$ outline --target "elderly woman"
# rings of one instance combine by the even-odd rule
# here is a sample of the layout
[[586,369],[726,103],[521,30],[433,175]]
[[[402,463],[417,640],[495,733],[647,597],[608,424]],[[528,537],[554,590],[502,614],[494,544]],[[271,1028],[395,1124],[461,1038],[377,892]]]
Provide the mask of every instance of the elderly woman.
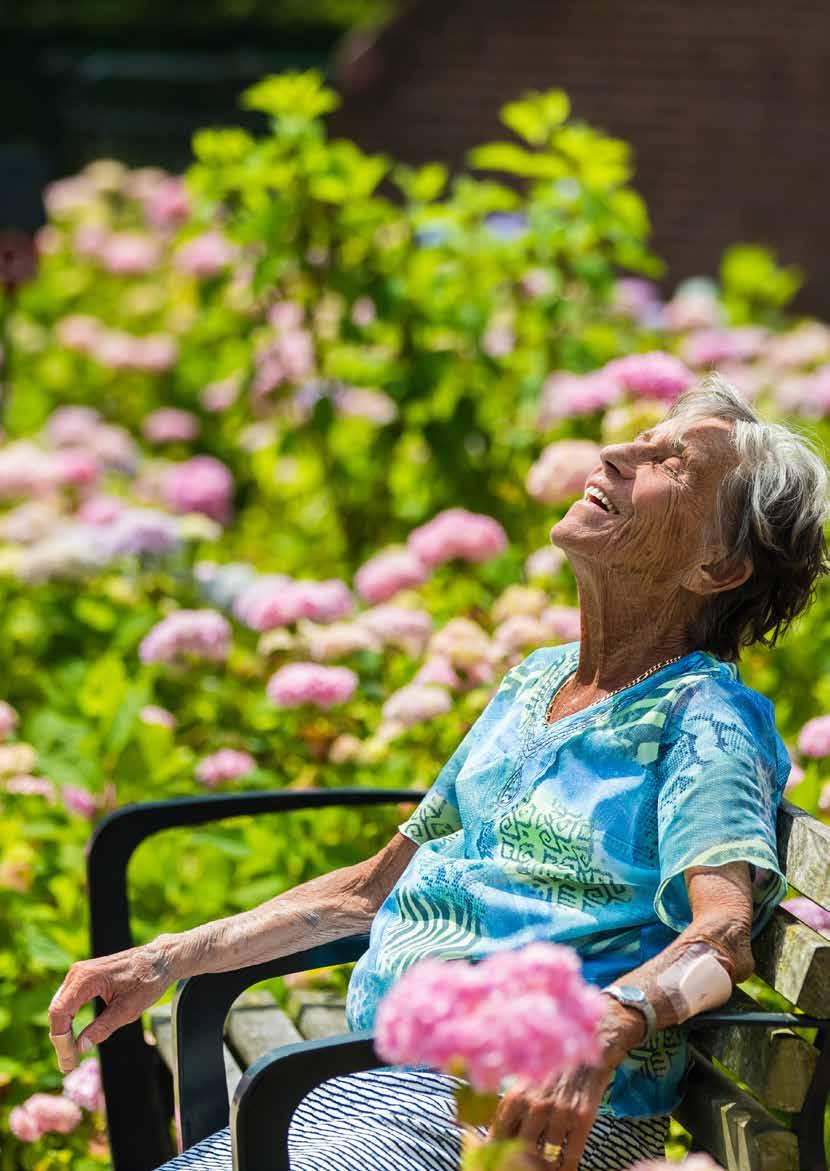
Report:
[[[584,977],[608,991],[601,1063],[539,1084],[514,1083],[502,1096],[491,1133],[525,1138],[532,1164],[574,1171],[610,1171],[663,1152],[669,1114],[682,1097],[688,1051],[679,1024],[703,1006],[719,1003],[754,970],[751,942],[788,889],[776,853],[776,810],[791,766],[768,699],[743,683],[736,664],[741,647],[774,640],[809,603],[819,576],[830,571],[823,526],[828,516],[827,468],[806,440],[783,426],[762,421],[731,386],[716,377],[679,397],[660,423],[629,442],[605,446],[580,498],[552,529],[551,540],[566,552],[579,588],[580,642],[539,648],[511,670],[415,811],[377,856],[296,887],[251,910],[108,957],[73,964],[50,1009],[51,1033],[66,1033],[79,1006],[99,994],[109,1006],[81,1035],[95,1045],[157,1000],[171,982],[192,974],[237,968],[372,927],[369,949],[352,972],[347,1008],[351,1028],[371,1027],[379,1000],[407,967],[424,956],[460,957],[547,940],[571,945],[582,958]],[[336,1079],[308,1095],[293,1119],[289,1142],[296,1171],[415,1171],[458,1167],[459,1133],[453,1118],[453,1078],[416,1067],[393,1067]],[[229,1133],[223,1130],[166,1164],[167,1169],[231,1167]],[[559,1148],[558,1161],[546,1158],[547,1142]]]

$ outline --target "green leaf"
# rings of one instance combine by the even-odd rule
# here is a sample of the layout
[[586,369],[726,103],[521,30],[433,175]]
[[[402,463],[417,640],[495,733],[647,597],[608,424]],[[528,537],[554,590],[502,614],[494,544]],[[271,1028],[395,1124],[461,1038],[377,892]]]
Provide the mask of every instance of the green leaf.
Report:
[[255,140],[246,130],[235,128],[202,129],[196,132],[192,140],[192,147],[195,157],[201,162],[215,166],[222,166],[243,160],[255,146]]
[[321,74],[314,70],[301,73],[295,72],[268,76],[243,92],[240,104],[245,108],[261,111],[275,118],[290,118],[311,121],[336,109],[340,104],[340,99],[333,90],[323,86]]
[[466,157],[469,165],[479,170],[498,171],[529,178],[548,179],[555,179],[567,174],[567,168],[562,160],[550,155],[539,153],[532,153],[516,145],[509,143],[496,142],[482,145],[469,151]]
[[546,93],[532,91],[519,101],[508,103],[499,111],[502,122],[526,141],[534,145],[541,145],[549,139],[551,132],[567,120],[570,114],[570,102],[565,92],[560,90],[553,90]]
[[83,714],[92,717],[112,717],[123,702],[127,688],[127,680],[125,668],[121,660],[110,655],[101,659],[90,668],[78,695],[78,706]]
[[34,924],[30,923],[23,923],[20,928],[24,942],[27,948],[33,964],[51,971],[64,971],[73,963],[73,958],[43,930]]
[[498,1093],[486,1093],[475,1090],[465,1083],[463,1083],[454,1090],[457,1107],[457,1114],[459,1121],[475,1126],[484,1126],[489,1124],[494,1116],[500,1100]]

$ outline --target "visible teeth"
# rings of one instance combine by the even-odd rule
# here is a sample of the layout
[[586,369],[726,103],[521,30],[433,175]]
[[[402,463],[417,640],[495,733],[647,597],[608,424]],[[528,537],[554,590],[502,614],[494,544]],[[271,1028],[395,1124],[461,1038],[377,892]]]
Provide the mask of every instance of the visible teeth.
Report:
[[613,505],[607,496],[600,490],[594,486],[589,486],[585,492],[585,498],[594,497],[600,501],[606,508],[610,512],[616,513],[618,511]]

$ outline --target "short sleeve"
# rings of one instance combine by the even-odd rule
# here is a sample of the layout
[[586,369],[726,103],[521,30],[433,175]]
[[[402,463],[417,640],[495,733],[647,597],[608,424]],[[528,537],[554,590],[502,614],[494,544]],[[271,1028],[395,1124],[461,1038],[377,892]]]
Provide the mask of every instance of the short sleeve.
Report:
[[560,647],[536,650],[518,664],[506,672],[495,693],[444,766],[423,799],[408,819],[397,827],[400,833],[419,843],[445,836],[463,828],[455,790],[455,781],[472,749],[481,738],[494,716],[506,705],[511,703],[519,691],[541,670],[543,662],[550,658],[550,652],[560,652]]
[[686,689],[678,698],[668,718],[656,764],[659,785],[658,818],[659,885],[654,898],[654,911],[665,924],[679,932],[689,925],[692,917],[683,871],[693,866],[718,866],[733,861],[746,860],[752,880],[753,918],[751,937],[755,938],[787,891],[787,882],[779,864],[776,836],[777,812],[790,763],[774,722],[774,710],[769,700],[741,684],[739,691],[731,682],[710,678]]

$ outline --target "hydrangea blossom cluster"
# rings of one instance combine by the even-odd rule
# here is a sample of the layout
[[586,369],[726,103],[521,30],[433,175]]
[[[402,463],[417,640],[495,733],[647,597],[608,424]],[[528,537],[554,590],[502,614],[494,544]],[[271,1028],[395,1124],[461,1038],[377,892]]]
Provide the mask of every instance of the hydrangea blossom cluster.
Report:
[[368,561],[356,572],[354,580],[356,590],[362,598],[373,604],[385,602],[401,590],[422,584],[429,578],[429,567],[408,549],[386,549]]
[[173,258],[174,267],[183,273],[202,279],[215,276],[228,267],[237,256],[237,248],[218,231],[211,230],[194,237],[179,247]]
[[62,1093],[66,1098],[87,1110],[103,1113],[105,1109],[105,1101],[102,1086],[99,1060],[96,1056],[85,1060],[64,1076]]
[[97,797],[88,790],[80,786],[69,784],[65,784],[61,791],[61,796],[68,811],[80,817],[93,818],[97,814],[99,806]]
[[432,631],[432,619],[430,614],[424,610],[388,603],[372,607],[356,616],[355,622],[372,632],[386,645],[398,646],[412,657],[417,657],[423,652]]
[[507,546],[507,535],[498,521],[486,515],[473,513],[458,507],[442,511],[425,524],[417,527],[410,533],[407,543],[410,550],[425,566],[434,567],[456,558],[473,562],[482,562],[499,555]]
[[19,715],[14,707],[4,700],[0,700],[0,740],[6,739],[15,729],[19,722]]
[[272,675],[266,687],[267,696],[274,705],[281,708],[291,708],[306,704],[325,709],[347,702],[355,692],[358,682],[358,676],[348,668],[340,666],[324,666],[310,662],[293,662],[285,665]]
[[459,1067],[476,1090],[497,1091],[506,1077],[515,1076],[537,1081],[579,1065],[595,1063],[600,1057],[599,1026],[606,1008],[601,990],[583,981],[579,957],[571,947],[538,941],[518,950],[497,952],[474,964],[461,960],[426,959],[408,969],[379,1004],[376,1020],[376,1048],[383,1059],[395,1064],[425,1064],[447,1072],[458,1072]]
[[384,722],[393,722],[403,727],[408,727],[425,722],[452,710],[452,698],[443,687],[421,681],[411,683],[395,691],[387,698],[382,707],[382,717]]
[[558,504],[582,493],[587,477],[600,463],[600,446],[591,440],[565,439],[547,445],[529,470],[525,481],[528,494],[545,504]]
[[830,756],[830,714],[814,717],[805,723],[800,731],[797,743],[799,752],[804,756],[814,758],[822,758]]
[[177,721],[174,715],[166,709],[156,705],[144,705],[139,712],[139,719],[144,723],[148,725],[154,725],[164,727],[170,730],[174,730],[177,725]]
[[165,333],[157,333],[138,336],[119,329],[110,329],[94,317],[87,315],[71,315],[59,321],[55,328],[57,337],[61,344],[96,361],[100,364],[115,370],[132,371],[154,374],[163,373],[172,368],[178,359],[179,347],[175,338]]
[[693,385],[694,375],[678,358],[662,351],[653,351],[645,354],[632,354],[608,363],[603,369],[606,376],[614,381],[626,392],[632,395],[671,401]]
[[249,752],[228,748],[223,748],[202,759],[194,772],[198,780],[211,787],[221,782],[234,780],[249,773],[256,768],[256,760]]
[[231,506],[234,487],[233,478],[228,468],[216,458],[208,455],[199,455],[171,467],[165,479],[163,489],[167,505],[176,513],[201,512],[221,524],[227,524],[231,518]]
[[303,618],[322,623],[333,622],[352,613],[354,602],[348,587],[338,579],[318,581],[292,578],[276,574],[257,579],[242,591],[233,603],[233,614],[253,630],[261,632],[297,622]]
[[183,609],[174,612],[155,625],[139,644],[139,656],[142,662],[174,663],[190,657],[211,662],[222,662],[227,658],[230,648],[231,628],[224,616],[212,610],[199,610]]
[[147,415],[142,424],[142,432],[146,440],[156,443],[190,442],[198,436],[200,428],[199,419],[191,412],[176,408],[160,408]]
[[68,1134],[75,1130],[82,1120],[81,1106],[62,1094],[36,1093],[11,1110],[8,1121],[10,1130],[20,1141],[35,1142],[48,1133]]

